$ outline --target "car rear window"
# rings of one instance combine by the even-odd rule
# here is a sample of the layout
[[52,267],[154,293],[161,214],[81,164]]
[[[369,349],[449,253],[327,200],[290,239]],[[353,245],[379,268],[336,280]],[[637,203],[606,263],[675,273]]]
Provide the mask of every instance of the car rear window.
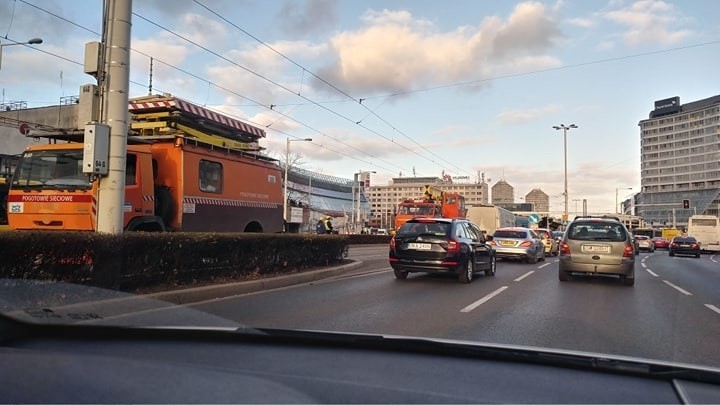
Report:
[[397,234],[401,236],[414,236],[424,234],[441,236],[449,234],[450,223],[442,222],[406,222],[400,229]]
[[505,238],[526,239],[527,237],[527,233],[526,231],[518,230],[498,230],[492,235],[496,238]]
[[567,231],[567,238],[573,240],[594,240],[617,241],[622,241],[626,240],[627,234],[624,227],[620,223],[596,222],[588,222],[571,223]]
[[673,242],[680,243],[695,243],[697,242],[695,238],[693,237],[675,237],[673,240]]

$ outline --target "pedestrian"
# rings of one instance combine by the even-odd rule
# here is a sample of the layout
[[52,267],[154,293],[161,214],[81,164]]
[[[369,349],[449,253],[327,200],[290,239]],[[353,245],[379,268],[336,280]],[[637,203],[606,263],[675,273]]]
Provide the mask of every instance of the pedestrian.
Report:
[[330,216],[326,216],[324,222],[325,233],[330,234],[334,233],[333,232],[333,227]]
[[323,219],[319,219],[316,225],[316,233],[319,234],[325,234],[326,232],[326,227]]

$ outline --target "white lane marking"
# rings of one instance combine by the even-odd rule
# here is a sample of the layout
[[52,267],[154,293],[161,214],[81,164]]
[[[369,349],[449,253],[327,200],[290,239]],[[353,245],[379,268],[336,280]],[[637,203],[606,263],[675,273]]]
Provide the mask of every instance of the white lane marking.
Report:
[[648,268],[644,269],[653,276],[655,277],[659,277],[658,274],[654,273],[653,271]]
[[519,277],[513,280],[517,282],[520,281],[533,273],[534,273],[534,271],[530,271]]
[[705,304],[706,307],[710,309],[719,314],[720,314],[720,308],[719,308],[714,305],[710,304]]
[[551,262],[546,262],[545,264],[538,266],[538,269],[548,266],[552,264]]
[[499,288],[493,292],[476,301],[462,309],[461,310],[460,312],[469,312],[473,310],[484,303],[488,301],[509,287],[505,286]]
[[691,293],[672,283],[666,280],[663,280],[663,282],[679,291],[680,292],[684,294],[689,296],[692,295]]

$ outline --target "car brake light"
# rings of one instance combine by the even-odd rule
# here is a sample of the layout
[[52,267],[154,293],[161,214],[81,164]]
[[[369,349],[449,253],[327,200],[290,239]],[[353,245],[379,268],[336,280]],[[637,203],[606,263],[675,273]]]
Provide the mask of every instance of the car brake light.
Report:
[[519,246],[523,247],[527,247],[532,246],[532,242],[528,241],[523,241]]
[[626,246],[624,249],[623,253],[623,257],[634,257],[634,247],[632,246]]
[[488,244],[492,246],[496,246],[498,244],[493,240],[489,240],[491,241],[487,241]]
[[561,243],[560,248],[560,255],[570,255],[571,253],[569,245],[566,243]]
[[394,250],[395,248],[396,243],[395,241],[395,237],[393,237],[393,239],[392,237],[390,241],[389,248],[390,250]]
[[461,251],[460,250],[460,244],[456,241],[451,239],[448,241],[447,248],[447,252],[452,252],[452,253]]

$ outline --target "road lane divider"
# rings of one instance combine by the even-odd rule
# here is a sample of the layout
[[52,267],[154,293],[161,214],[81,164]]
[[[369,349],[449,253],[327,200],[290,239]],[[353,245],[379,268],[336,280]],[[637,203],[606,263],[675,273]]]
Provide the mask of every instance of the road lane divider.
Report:
[[527,272],[523,275],[522,275],[515,279],[513,280],[517,282],[520,281],[535,272],[533,271],[535,270]]
[[650,274],[655,277],[659,277],[659,275],[655,273],[650,269],[649,268],[645,268],[646,271]]
[[502,286],[493,292],[476,301],[462,309],[460,312],[464,312],[466,313],[471,311],[475,309],[479,306],[488,301],[502,292],[508,288],[508,286]]
[[710,304],[705,304],[706,307],[719,314],[720,314],[720,308],[717,307],[717,306]]
[[538,269],[548,266],[552,264],[551,262],[547,262],[542,265],[538,266]]
[[672,283],[666,280],[663,280],[663,282],[672,287],[680,292],[685,295],[691,296],[693,294]]

